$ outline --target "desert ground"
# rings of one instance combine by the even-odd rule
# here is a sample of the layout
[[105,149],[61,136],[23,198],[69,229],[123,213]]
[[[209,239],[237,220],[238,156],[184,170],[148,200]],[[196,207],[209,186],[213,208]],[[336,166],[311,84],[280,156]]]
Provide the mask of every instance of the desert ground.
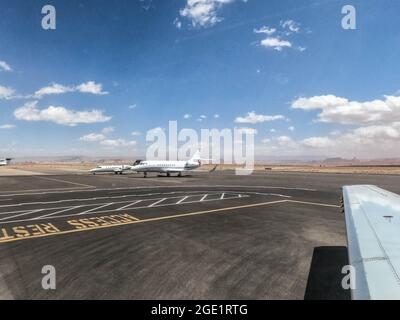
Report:
[[[395,175],[400,175],[400,166],[349,166],[293,165],[258,164],[254,166],[254,171],[260,172],[260,171],[313,173],[326,173],[349,174],[372,174]],[[23,163],[13,164],[9,166],[0,167],[0,176],[13,176],[36,175],[72,174],[87,174],[90,169],[95,167],[100,164],[93,162],[77,163],[56,162],[42,163]],[[236,165],[218,164],[216,171],[231,170],[242,167],[243,166]],[[213,164],[204,164],[201,169],[204,170],[210,170],[216,166]],[[101,165],[120,163],[119,162],[107,162],[101,163]]]

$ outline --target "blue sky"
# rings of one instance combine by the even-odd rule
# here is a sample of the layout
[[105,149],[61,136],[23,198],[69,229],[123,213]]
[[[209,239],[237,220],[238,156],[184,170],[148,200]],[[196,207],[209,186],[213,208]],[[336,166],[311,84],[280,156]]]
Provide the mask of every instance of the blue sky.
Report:
[[[397,21],[400,3],[394,0],[366,1],[351,1],[357,12],[357,30],[345,30],[341,27],[342,9],[349,1],[233,0],[125,0],[49,1],[1,0],[0,8],[0,156],[57,155],[127,155],[144,154],[146,131],[156,127],[168,127],[168,120],[178,120],[178,128],[228,128],[243,127],[256,129],[256,155],[267,157],[271,155],[294,156],[399,157],[400,123],[400,63],[400,34]],[[57,30],[43,30],[41,8],[47,4],[54,5],[57,13]]]

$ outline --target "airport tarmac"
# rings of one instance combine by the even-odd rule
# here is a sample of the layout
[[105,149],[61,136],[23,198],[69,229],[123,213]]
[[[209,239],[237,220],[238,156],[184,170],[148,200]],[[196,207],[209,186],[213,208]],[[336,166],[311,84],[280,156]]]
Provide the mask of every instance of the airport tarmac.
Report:
[[[342,186],[353,184],[374,184],[400,194],[400,176],[259,172],[249,176],[236,176],[233,171],[218,171],[213,173],[193,173],[187,176],[166,178],[152,175],[145,179],[140,174],[120,175],[40,175],[0,177],[0,298],[7,299],[333,299],[349,299],[349,292],[341,289],[341,269],[347,262],[346,237],[344,218],[338,206]],[[56,271],[56,290],[44,290],[41,285],[44,265],[53,265]]]

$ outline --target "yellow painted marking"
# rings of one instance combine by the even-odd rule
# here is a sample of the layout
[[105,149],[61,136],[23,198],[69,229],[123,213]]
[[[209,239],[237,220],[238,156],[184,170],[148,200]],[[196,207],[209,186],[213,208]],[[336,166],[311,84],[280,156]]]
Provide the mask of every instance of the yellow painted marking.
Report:
[[[0,243],[12,242],[20,240],[67,234],[84,231],[89,231],[111,227],[142,223],[159,221],[206,214],[248,208],[263,206],[281,203],[297,203],[318,206],[340,208],[336,205],[301,201],[291,200],[281,200],[266,202],[245,205],[221,208],[187,213],[165,216],[145,219],[141,220],[128,214],[117,214],[104,216],[69,220],[65,222],[76,229],[64,230],[60,230],[60,227],[50,223],[45,223],[33,225],[21,226],[14,226],[8,229],[0,227],[0,235],[3,234],[0,238]],[[14,236],[8,231],[12,230]],[[108,220],[115,221],[117,222],[111,222]],[[101,221],[103,223],[98,225]]]
[[95,188],[95,186],[79,183],[63,180],[60,179],[50,178],[39,176],[33,176],[40,179],[43,179],[53,181],[61,182],[74,185],[86,187],[91,188]]
[[[238,206],[230,207],[194,212],[167,216],[146,219],[140,220],[137,217],[128,216],[135,221],[120,222],[112,224],[107,225],[97,226],[82,228],[60,231],[54,233],[38,234],[26,236],[27,237],[16,238],[8,235],[7,230],[0,228],[0,231],[3,231],[3,237],[0,237],[0,243],[10,242],[27,239],[37,238],[56,235],[60,235],[84,231],[88,231],[106,228],[111,227],[150,222],[166,220],[199,215],[240,209],[254,207],[269,205],[274,204],[287,202],[289,200],[280,200],[274,201]],[[112,215],[110,216],[103,216],[98,218],[94,217],[89,219],[104,219],[108,217],[116,217],[119,215]],[[74,226],[71,222],[77,220],[71,220],[67,222]],[[80,219],[77,223],[80,221],[89,220],[87,219]],[[24,228],[23,226],[13,227],[14,228]]]
[[10,242],[27,239],[37,238],[55,235],[59,235],[83,231],[87,231],[92,230],[114,226],[126,225],[140,221],[139,219],[127,214],[115,214],[113,215],[78,219],[66,221],[65,222],[76,229],[65,230],[61,230],[60,227],[52,223],[43,223],[15,226],[7,228],[0,228],[0,243]]

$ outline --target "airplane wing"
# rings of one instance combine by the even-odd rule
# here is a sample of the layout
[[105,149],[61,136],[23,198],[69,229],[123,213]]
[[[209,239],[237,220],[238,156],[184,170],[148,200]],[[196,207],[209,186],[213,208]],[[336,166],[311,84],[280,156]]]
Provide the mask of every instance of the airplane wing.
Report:
[[355,288],[352,292],[352,299],[400,299],[400,196],[372,185],[343,186],[343,202],[346,222],[349,262],[355,269]]

